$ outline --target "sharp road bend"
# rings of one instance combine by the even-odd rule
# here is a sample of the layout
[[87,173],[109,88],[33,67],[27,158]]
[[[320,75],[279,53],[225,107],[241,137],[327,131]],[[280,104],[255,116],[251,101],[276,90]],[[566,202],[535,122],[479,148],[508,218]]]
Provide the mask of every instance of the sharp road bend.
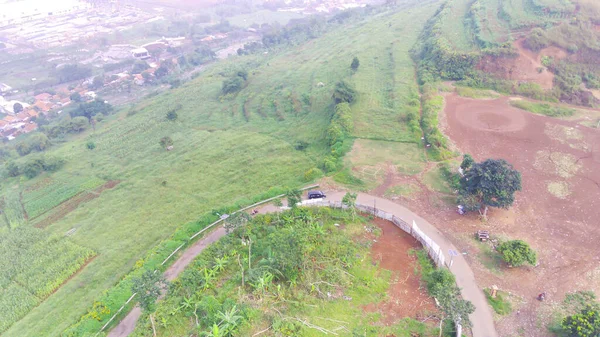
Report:
[[[476,309],[471,316],[473,337],[498,337],[493,320],[493,315],[483,292],[476,283],[473,272],[463,256],[459,254],[453,258],[453,263],[450,270],[456,277],[456,281],[461,290],[462,297],[466,300],[472,302]],[[424,233],[437,243],[445,254],[450,250],[459,251],[448,239],[431,224],[408,209],[389,200],[366,194],[358,193],[357,202],[366,205],[375,205],[377,209],[390,213],[410,224],[415,221]],[[193,260],[198,255],[208,246],[226,234],[224,228],[220,226],[185,250],[179,258],[164,273],[166,279],[170,281],[175,279]],[[109,332],[108,337],[125,337],[132,333],[141,314],[141,309],[137,306]],[[328,200],[340,202],[346,192],[335,192],[328,195]],[[261,213],[279,211],[276,207],[269,205],[259,208]]]

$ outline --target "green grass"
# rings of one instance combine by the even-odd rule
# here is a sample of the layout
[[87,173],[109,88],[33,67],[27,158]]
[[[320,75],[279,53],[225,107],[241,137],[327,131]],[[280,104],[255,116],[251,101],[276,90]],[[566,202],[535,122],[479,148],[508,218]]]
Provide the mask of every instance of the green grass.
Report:
[[477,50],[477,46],[475,42],[473,32],[468,25],[464,25],[464,21],[469,11],[472,0],[452,0],[449,4],[449,11],[442,19],[442,35],[457,51],[468,52]]
[[27,226],[22,227],[0,234],[0,269],[2,273],[0,277],[0,289],[5,289],[0,301],[0,316],[5,316],[0,322],[0,332],[2,332],[55,290],[80,269],[95,253],[91,250],[78,245],[61,236],[50,236],[44,231]]
[[445,179],[439,166],[438,166],[428,171],[423,176],[423,182],[427,187],[433,191],[439,192],[445,194],[453,194],[454,192],[448,183]]
[[289,12],[282,12],[267,10],[260,10],[251,13],[245,14],[241,14],[230,17],[227,18],[231,25],[246,28],[250,27],[252,24],[256,24],[261,25],[266,23],[271,24],[278,23],[284,26],[292,19],[298,19],[304,16],[301,14]]
[[492,298],[491,293],[491,289],[488,288],[484,291],[489,304],[494,310],[497,314],[502,315],[509,315],[512,311],[512,306],[511,302],[507,299],[508,295],[507,293],[501,291],[497,291],[496,298]]
[[479,99],[494,99],[500,97],[500,95],[493,91],[489,90],[471,88],[469,87],[457,86],[456,91],[459,96],[470,98]]
[[26,290],[14,283],[11,283],[4,288],[0,287],[0,332],[5,330],[12,324],[24,316],[41,301]]
[[489,244],[483,243],[478,243],[479,247],[480,247],[480,251],[478,255],[481,263],[488,269],[495,274],[500,275],[502,274],[502,269],[505,264],[500,254],[494,250],[491,249]]
[[94,177],[72,177],[72,179],[65,181],[53,181],[39,188],[23,191],[23,203],[29,219],[35,218],[45,213],[65,201],[82,192],[90,190],[102,185],[105,181]]
[[413,175],[422,171],[425,167],[425,163],[423,150],[415,144],[361,139],[356,139],[351,152],[347,155],[347,159],[351,167],[377,166],[378,164],[387,163],[394,165],[398,173],[408,175]]
[[[358,100],[352,107],[354,122],[354,129],[353,136],[360,138],[410,142],[417,142],[421,134],[410,128],[406,120],[407,116],[412,113],[418,117],[418,89],[415,77],[415,69],[409,51],[416,42],[417,37],[424,23],[433,13],[432,6],[422,9],[401,12],[392,16],[379,16],[368,24],[359,26],[352,33],[343,38],[343,42],[333,48],[332,52],[340,53],[355,46],[361,46],[360,50],[354,50],[353,55],[359,58],[360,66],[356,73],[352,75],[352,81],[358,93]],[[352,58],[341,59],[349,73]]]
[[524,100],[511,100],[510,103],[513,106],[524,110],[538,114],[545,115],[551,117],[567,117],[571,116],[576,113],[575,109],[560,106],[546,103],[540,103],[532,102]]
[[[337,81],[350,76],[349,64],[356,54],[363,63],[354,77],[357,82],[377,56],[384,65],[371,82],[381,84],[369,90],[378,91],[377,99],[394,101],[393,109],[382,109],[370,113],[353,106],[355,121],[373,119],[373,123],[359,133],[378,138],[414,141],[414,136],[398,118],[403,116],[403,108],[416,91],[412,64],[408,52],[422,24],[436,8],[430,6],[396,14],[382,14],[351,27],[341,27],[319,38],[285,51],[230,59],[208,67],[202,75],[178,88],[142,101],[134,108],[139,112],[129,117],[124,108],[97,125],[97,131],[89,130],[51,148],[47,154],[65,159],[66,165],[56,173],[42,175],[31,180],[9,179],[2,182],[5,199],[15,206],[11,219],[22,222],[19,212],[19,191],[23,190],[33,214],[51,214],[53,206],[70,195],[47,187],[39,196],[27,198],[46,179],[67,184],[76,177],[82,181],[120,181],[119,185],[84,203],[47,227],[48,233],[61,235],[75,228],[70,240],[75,244],[95,251],[98,257],[7,331],[3,336],[56,336],[81,317],[105,291],[116,284],[130,271],[137,261],[183,225],[214,209],[256,196],[274,187],[302,185],[305,170],[319,165],[328,150],[324,141],[332,110],[331,91]],[[220,97],[221,83],[231,72],[246,68],[250,75],[244,89],[235,96]],[[407,155],[402,148],[392,155],[400,168],[409,172],[420,169],[422,161],[416,144],[411,144]],[[175,122],[165,121],[166,112],[179,103],[182,107]],[[159,146],[159,139],[168,135],[174,140],[174,149],[167,152]],[[369,95],[365,86],[361,88],[356,106],[360,107]],[[393,99],[383,94],[388,86],[382,83],[393,83]],[[300,140],[309,144],[302,152],[293,147]],[[90,140],[95,141],[96,149],[88,150],[85,145]],[[373,55],[367,46],[371,40],[377,52]],[[403,163],[414,155],[418,164]],[[393,76],[385,75],[392,67],[397,70]],[[394,63],[389,56],[390,47],[394,55]],[[381,83],[381,76],[389,78]]]
[[474,20],[477,20],[477,25],[480,29],[478,37],[480,39],[485,43],[490,44],[496,44],[506,42],[510,36],[510,31],[507,22],[498,17],[498,12],[501,1],[496,0],[478,0],[473,3],[471,8]]

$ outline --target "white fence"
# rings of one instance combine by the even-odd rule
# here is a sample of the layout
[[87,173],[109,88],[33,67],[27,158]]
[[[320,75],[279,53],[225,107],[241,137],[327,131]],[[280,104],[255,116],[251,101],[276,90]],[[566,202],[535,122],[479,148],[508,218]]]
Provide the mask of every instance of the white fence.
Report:
[[[441,248],[419,228],[417,224],[413,221],[412,225],[397,217],[392,214],[383,211],[373,207],[356,203],[355,206],[360,211],[371,214],[377,217],[394,223],[396,226],[412,236],[421,243],[437,266],[441,267],[445,265],[445,257]],[[320,199],[303,204],[307,206],[324,206],[336,208],[347,208],[348,206],[340,202],[333,202]]]
[[[162,266],[173,256],[182,248],[193,240],[198,236],[204,232],[212,228],[223,221],[228,217],[222,217],[201,230],[190,237],[188,241],[183,243],[172,252],[161,264]],[[286,196],[285,194],[281,194],[258,202],[233,212],[230,214],[232,215],[246,210],[269,202],[278,199],[282,198]],[[101,333],[121,312],[131,301],[138,293],[133,293],[132,295],[107,322],[107,323],[103,325],[101,329],[97,332],[95,336]],[[310,189],[318,187],[318,184],[302,188],[300,191],[304,191]],[[155,274],[158,270],[154,270]]]

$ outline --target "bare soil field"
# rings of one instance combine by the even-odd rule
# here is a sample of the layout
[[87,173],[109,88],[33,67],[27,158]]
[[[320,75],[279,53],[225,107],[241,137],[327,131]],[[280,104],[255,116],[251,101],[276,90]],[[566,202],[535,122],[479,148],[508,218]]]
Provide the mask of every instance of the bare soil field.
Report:
[[[478,162],[490,158],[506,159],[523,175],[523,191],[517,194],[515,205],[509,210],[492,209],[487,222],[479,220],[477,214],[461,216],[456,213],[456,205],[446,200],[449,196],[423,188],[421,177],[395,177],[395,183],[415,182],[421,187],[410,198],[400,197],[400,201],[416,211],[451,238],[468,260],[476,275],[478,283],[482,288],[497,285],[514,299],[513,313],[498,318],[497,327],[500,336],[549,336],[546,326],[550,319],[553,305],[562,301],[565,293],[578,290],[591,290],[600,293],[600,245],[596,244],[600,233],[598,222],[600,215],[600,131],[580,125],[575,121],[566,121],[528,113],[509,105],[509,98],[505,97],[493,100],[475,100],[451,94],[446,97],[444,131],[463,153],[471,153]],[[540,264],[536,267],[508,268],[495,257],[491,246],[474,241],[473,233],[479,229],[489,229],[493,238],[526,240],[538,251]],[[541,290],[549,293],[549,300],[539,303],[535,298]]]
[[420,276],[414,273],[418,263],[415,256],[409,253],[411,249],[417,250],[422,248],[421,244],[412,237],[388,221],[376,218],[373,222],[383,231],[371,248],[372,259],[379,264],[381,268],[392,271],[392,284],[388,291],[388,299],[382,303],[372,304],[365,307],[366,312],[379,312],[382,316],[382,322],[387,325],[392,325],[404,317],[410,317],[421,321],[437,312],[434,301],[427,293],[426,289],[420,287]]
[[506,58],[484,57],[478,66],[478,69],[502,78],[512,80],[533,82],[538,84],[544,89],[551,89],[553,85],[554,74],[549,71],[542,65],[541,60],[542,56],[549,56],[557,60],[566,58],[568,55],[565,51],[557,47],[553,46],[543,49],[540,52],[536,53],[528,49],[523,46],[523,39],[519,39],[513,43],[520,55],[516,58]]

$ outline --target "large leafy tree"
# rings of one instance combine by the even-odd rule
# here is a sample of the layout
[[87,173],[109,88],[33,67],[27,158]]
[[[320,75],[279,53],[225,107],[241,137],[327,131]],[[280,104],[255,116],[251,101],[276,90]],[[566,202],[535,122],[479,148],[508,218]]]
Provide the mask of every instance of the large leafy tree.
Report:
[[473,163],[461,180],[461,191],[459,201],[467,210],[479,210],[483,217],[487,216],[488,207],[508,208],[514,203],[514,193],[521,190],[521,174],[510,164],[504,160],[488,159],[481,163]]
[[521,240],[512,240],[510,241],[506,241],[499,245],[497,250],[501,254],[504,261],[513,266],[520,266],[526,263],[533,265],[537,264],[537,255],[535,251],[531,249],[529,245],[525,242]]

